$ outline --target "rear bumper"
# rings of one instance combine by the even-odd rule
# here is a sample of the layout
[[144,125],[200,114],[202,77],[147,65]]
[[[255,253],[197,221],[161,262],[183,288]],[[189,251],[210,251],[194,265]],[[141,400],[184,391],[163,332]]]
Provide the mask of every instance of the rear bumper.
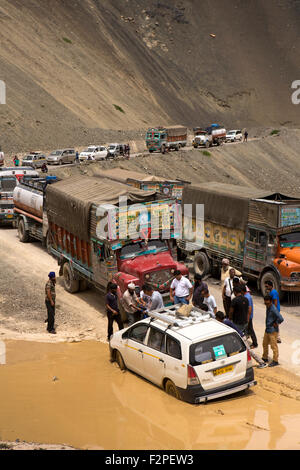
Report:
[[178,388],[182,399],[184,401],[194,404],[204,403],[210,400],[212,400],[243,391],[251,387],[256,385],[257,383],[254,379],[254,372],[252,367],[247,370],[245,378],[239,381],[223,387],[219,387],[214,389],[209,390],[204,390],[201,385],[188,386],[187,389]]

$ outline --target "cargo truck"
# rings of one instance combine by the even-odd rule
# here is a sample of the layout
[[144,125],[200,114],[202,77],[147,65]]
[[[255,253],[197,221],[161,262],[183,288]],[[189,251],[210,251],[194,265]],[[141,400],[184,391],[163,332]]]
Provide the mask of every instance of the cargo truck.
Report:
[[205,129],[200,128],[198,127],[193,129],[194,131],[194,138],[192,144],[194,148],[203,147],[209,148],[215,145],[219,146],[226,141],[226,129],[221,125],[217,124],[213,124]]
[[15,188],[13,192],[13,196],[14,210],[18,232],[19,240],[24,243],[31,241],[33,239],[41,241],[47,248],[49,252],[49,242],[48,223],[45,200],[45,191],[48,185],[57,181],[57,176],[48,176],[44,178],[34,178],[26,180],[23,179]]
[[149,128],[146,134],[146,146],[150,153],[155,151],[159,151],[164,154],[167,151],[173,149],[177,151],[182,147],[185,147],[187,144],[187,128],[180,125],[176,125],[176,126]]
[[138,172],[125,170],[120,168],[114,168],[110,169],[101,171],[101,177],[103,177],[132,186],[138,189],[149,191],[156,191],[161,193],[165,196],[175,198],[179,201],[181,201],[182,195],[182,191],[185,184],[189,184],[189,181],[179,180],[174,180],[158,176],[155,176]]
[[188,236],[177,240],[180,256],[192,256],[194,261],[194,270],[203,275],[211,273],[217,277],[221,264],[221,260],[225,257],[230,260],[230,264],[238,269],[246,278],[256,280],[259,289],[265,294],[265,280],[271,280],[282,298],[288,292],[290,298],[294,297],[293,293],[300,293],[300,198],[258,189],[217,183],[213,183],[186,186],[183,191],[182,205],[189,204],[204,204],[204,236],[203,245],[199,237],[190,235],[195,231],[196,221],[194,216],[187,216],[193,220],[186,221],[194,228]]
[[[140,287],[146,282],[162,293],[165,302],[168,302],[169,289],[176,269],[180,269],[185,276],[189,272],[185,265],[177,262],[175,258],[177,251],[176,243],[172,241],[176,235],[174,227],[177,216],[178,203],[174,200],[152,191],[143,191],[107,179],[81,176],[67,179],[47,187],[46,196],[51,248],[52,255],[57,258],[60,269],[59,274],[63,276],[65,289],[69,292],[73,293],[86,288],[89,283],[102,292],[106,289],[108,282],[112,280],[117,283],[120,296],[131,282]],[[170,239],[161,238],[162,230],[168,230],[170,227]],[[126,207],[119,206],[120,197],[128,198]],[[147,225],[144,228],[145,219],[146,213]]]

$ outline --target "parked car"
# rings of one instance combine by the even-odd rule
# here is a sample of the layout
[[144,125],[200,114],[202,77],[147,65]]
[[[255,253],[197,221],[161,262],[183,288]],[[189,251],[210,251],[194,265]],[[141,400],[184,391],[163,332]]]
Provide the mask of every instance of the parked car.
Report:
[[106,158],[107,156],[108,149],[104,146],[100,146],[102,147],[99,147],[97,152],[95,152],[94,157],[95,160],[102,160]]
[[227,132],[226,137],[226,142],[230,142],[241,141],[242,139],[242,131],[240,130],[231,130]]
[[252,386],[256,385],[250,353],[241,337],[236,331],[212,318],[209,314],[194,308],[188,317],[180,317],[177,313],[178,306],[172,306],[148,313],[151,317],[142,320],[129,327],[114,333],[110,339],[110,353],[112,361],[116,361],[121,369],[129,369],[157,385],[176,398],[192,403],[199,403],[245,390]]
[[91,160],[95,160],[95,156],[96,154],[104,149],[105,149],[105,157],[107,153],[107,152],[105,147],[98,145],[100,146],[90,146],[86,149],[81,152],[79,156],[79,160],[82,161]]
[[114,158],[121,155],[124,155],[124,146],[123,144],[111,143],[107,148],[107,154],[106,158]]
[[47,156],[46,160],[48,164],[60,164],[60,165],[64,163],[74,163],[76,158],[76,154],[74,149],[61,149],[53,151],[49,156]]
[[22,166],[29,166],[35,168],[41,168],[46,161],[46,156],[40,152],[31,152],[31,153],[25,156],[22,160]]

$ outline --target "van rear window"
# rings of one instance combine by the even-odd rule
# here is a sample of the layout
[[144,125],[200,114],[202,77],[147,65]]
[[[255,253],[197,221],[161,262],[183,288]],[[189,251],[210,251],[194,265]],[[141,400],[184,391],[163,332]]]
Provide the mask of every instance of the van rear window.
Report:
[[197,343],[190,346],[190,358],[189,363],[193,366],[199,365],[214,361],[240,353],[246,350],[246,347],[240,336],[236,333],[231,333],[215,338],[214,338]]

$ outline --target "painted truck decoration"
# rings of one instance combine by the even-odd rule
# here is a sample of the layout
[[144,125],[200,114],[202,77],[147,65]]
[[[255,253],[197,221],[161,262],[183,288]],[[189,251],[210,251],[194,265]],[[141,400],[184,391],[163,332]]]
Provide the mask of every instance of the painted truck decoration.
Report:
[[[177,262],[175,258],[177,251],[173,238],[176,234],[177,205],[175,200],[164,198],[159,194],[143,191],[104,179],[83,177],[67,182],[66,180],[46,188],[46,197],[51,249],[51,253],[58,261],[66,290],[73,293],[86,288],[88,283],[101,291],[106,290],[108,282],[114,280],[118,285],[120,294],[126,290],[129,283],[133,282],[140,287],[146,282],[161,292],[166,303],[169,299],[169,288],[175,270],[180,269],[185,276],[189,271],[184,265]],[[119,195],[127,197],[127,207],[121,207],[117,201]],[[161,237],[164,231],[170,232],[170,238],[165,240]],[[113,201],[112,193],[117,197]],[[138,200],[139,209],[135,204]],[[170,208],[173,214],[170,218]]]
[[181,147],[185,147],[187,144],[187,128],[180,125],[166,127],[148,128],[146,135],[146,146],[150,153],[155,151],[159,151],[164,154],[167,151],[172,149],[178,151]]
[[[286,293],[300,293],[300,199],[280,194],[271,194],[267,191],[216,183],[208,183],[200,185],[188,186],[183,189],[183,204],[204,204],[204,240],[187,238],[177,240],[178,247],[182,255],[193,255],[195,272],[203,274],[214,273],[217,277],[223,256],[229,258],[232,265],[241,271],[246,278],[256,280],[261,291],[265,295],[265,280],[272,280],[281,297]],[[192,222],[194,229],[197,223],[193,218]]]
[[126,184],[141,190],[150,191],[155,191],[160,193],[167,197],[175,198],[180,202],[182,198],[182,194],[183,188],[186,184],[190,184],[190,182],[178,179],[175,180],[159,176],[155,176],[144,173],[126,170],[122,168],[113,168],[101,171],[101,177],[109,178],[114,181]]

